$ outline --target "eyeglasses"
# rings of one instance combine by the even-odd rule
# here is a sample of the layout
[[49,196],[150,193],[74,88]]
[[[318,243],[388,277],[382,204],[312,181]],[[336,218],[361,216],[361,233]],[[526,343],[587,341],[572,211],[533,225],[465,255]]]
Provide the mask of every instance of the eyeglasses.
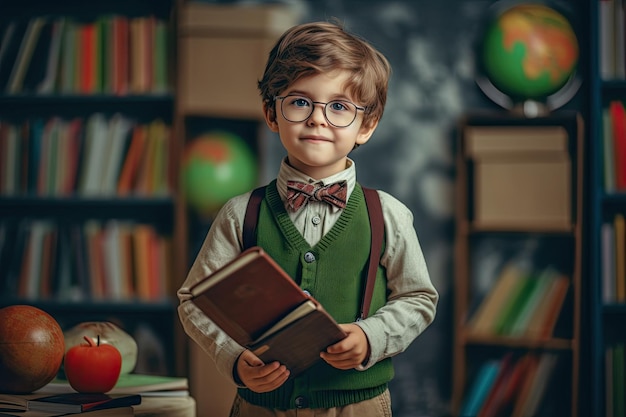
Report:
[[307,120],[313,113],[315,104],[323,105],[323,113],[328,123],[337,128],[341,128],[350,126],[356,118],[358,110],[365,112],[366,108],[358,106],[349,101],[343,100],[336,100],[325,103],[314,101],[307,97],[296,95],[288,95],[284,96],[276,96],[274,100],[281,100],[281,113],[286,120],[296,123]]

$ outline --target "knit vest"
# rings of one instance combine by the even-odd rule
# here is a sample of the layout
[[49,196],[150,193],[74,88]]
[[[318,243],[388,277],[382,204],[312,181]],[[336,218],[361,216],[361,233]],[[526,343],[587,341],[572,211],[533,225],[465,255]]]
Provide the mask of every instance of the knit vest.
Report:
[[[353,323],[358,315],[367,273],[367,265],[370,249],[371,234],[367,209],[362,189],[357,184],[345,208],[336,223],[312,248],[293,224],[276,189],[276,182],[272,181],[266,189],[265,199],[261,203],[257,228],[257,242],[296,282],[301,288],[310,292],[339,323]],[[271,392],[259,394],[243,388],[237,390],[243,398],[254,404],[268,408],[278,409],[338,407],[372,398],[385,390],[393,375],[391,359],[387,358],[365,371],[335,369],[321,360],[299,376],[290,379],[279,388]],[[385,304],[387,295],[385,271],[379,266],[370,309],[370,315]]]

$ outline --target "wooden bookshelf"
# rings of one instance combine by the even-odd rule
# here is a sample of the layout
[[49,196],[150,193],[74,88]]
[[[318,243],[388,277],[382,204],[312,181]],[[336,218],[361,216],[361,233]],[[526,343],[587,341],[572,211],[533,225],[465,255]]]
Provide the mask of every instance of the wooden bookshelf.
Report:
[[[544,369],[552,371],[539,406],[551,411],[558,404],[558,415],[578,416],[581,349],[581,303],[583,187],[583,126],[581,116],[575,112],[561,111],[545,117],[527,118],[504,112],[487,112],[467,114],[459,124],[456,164],[457,172],[456,197],[454,332],[452,390],[453,415],[460,415],[483,364],[494,361],[503,366],[504,358],[518,366],[527,355],[554,363]],[[495,328],[495,320],[506,314],[506,306],[516,302],[515,292],[511,289],[504,293],[506,302],[490,315],[491,323],[485,324],[478,334],[471,321],[495,285],[505,267],[515,265],[521,271],[511,282],[520,283],[524,277],[530,282],[536,283],[548,276],[541,273],[549,270],[568,279],[567,295],[559,311],[554,329],[546,336],[533,338],[525,328],[514,333]],[[554,143],[536,142],[533,132],[556,132],[554,137],[548,136],[544,139]],[[515,395],[508,399],[510,408],[522,401],[519,387]],[[519,313],[512,314],[507,320],[518,320]],[[520,301],[520,312],[530,295]],[[497,386],[510,382],[506,379]],[[548,177],[545,172],[555,173]]]
[[[85,321],[113,321],[153,351],[139,351],[144,366],[152,360],[159,365],[142,371],[182,376],[186,371],[183,356],[186,340],[172,336],[181,333],[176,311],[177,303],[175,292],[184,273],[173,269],[173,239],[176,234],[176,184],[179,142],[172,133],[175,105],[174,72],[175,0],[113,0],[105,2],[60,1],[53,4],[40,0],[24,0],[5,4],[0,19],[0,40],[6,40],[14,51],[0,58],[0,130],[3,146],[7,144],[7,132],[12,132],[11,148],[2,148],[0,155],[1,174],[0,197],[0,306],[21,303],[40,307],[54,316],[64,329]],[[112,223],[148,229],[162,245],[160,271],[159,295],[143,297],[138,294],[136,270],[125,269],[124,280],[132,286],[123,297],[107,292],[97,297],[93,291],[93,275],[88,270],[94,258],[85,257],[82,274],[76,269],[81,252],[87,252],[85,227],[91,223],[98,225],[101,240]],[[36,287],[27,298],[16,291],[21,282],[22,264],[38,264],[36,257],[30,260],[19,240],[35,242],[28,233],[30,225],[47,223],[52,234],[51,271],[45,274],[52,284],[52,291],[45,295]],[[155,153],[140,163],[149,186],[141,190],[133,185],[128,192],[120,193],[117,187],[136,127],[143,126],[149,131],[158,122],[162,133],[154,142]],[[115,137],[109,121],[125,119],[124,128],[120,128],[117,162],[108,162],[112,143],[106,143],[93,160],[103,160],[102,170],[91,174],[99,185],[93,192],[85,193],[79,185],[92,165],[87,163],[87,124],[97,114],[103,121],[101,143]],[[105,285],[112,286],[111,277],[118,264],[131,269],[142,260],[134,251],[110,238],[108,254],[102,246],[98,251],[111,275],[105,275]],[[15,77],[21,49],[25,48],[25,28],[38,19],[44,23],[38,36],[34,36],[32,54],[24,57],[22,76]],[[71,147],[65,148],[70,133],[64,129],[72,120],[81,127],[72,133]],[[60,267],[59,253],[71,253],[66,269]],[[55,181],[72,169],[73,175],[62,187]],[[79,246],[70,246],[62,237],[74,233]],[[72,290],[59,295],[60,282],[69,282]],[[93,31],[94,43],[86,45],[87,31]],[[126,32],[115,30],[118,20],[128,27]],[[100,178],[109,178],[107,188],[101,188]],[[8,169],[7,157],[15,161],[12,171]],[[120,61],[124,63],[115,71],[112,63]],[[114,79],[127,86],[114,88]],[[56,27],[62,27],[57,39]],[[46,187],[36,183],[46,181]]]

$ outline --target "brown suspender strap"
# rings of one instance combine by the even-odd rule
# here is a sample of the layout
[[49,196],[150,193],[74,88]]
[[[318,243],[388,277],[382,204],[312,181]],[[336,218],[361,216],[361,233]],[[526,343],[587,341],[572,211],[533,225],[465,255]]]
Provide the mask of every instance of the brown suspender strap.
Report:
[[[373,189],[362,187],[364,194],[369,216],[371,229],[371,247],[368,265],[368,270],[367,279],[364,291],[360,313],[357,320],[365,319],[368,315],[374,288],[376,277],[384,235],[384,223],[381,203],[377,191]],[[244,250],[256,245],[256,230],[261,202],[265,194],[265,186],[254,189],[248,203],[245,215],[242,234]]]
[[382,208],[379,196],[376,190],[364,187],[362,187],[364,194],[369,216],[371,232],[371,247],[368,266],[367,280],[362,302],[362,306],[359,319],[364,319],[368,316],[376,278],[377,269],[379,264],[384,234],[384,224]]
[[246,212],[245,214],[242,235],[244,250],[256,245],[256,229],[260,208],[260,206],[265,194],[265,186],[253,190],[247,206]]

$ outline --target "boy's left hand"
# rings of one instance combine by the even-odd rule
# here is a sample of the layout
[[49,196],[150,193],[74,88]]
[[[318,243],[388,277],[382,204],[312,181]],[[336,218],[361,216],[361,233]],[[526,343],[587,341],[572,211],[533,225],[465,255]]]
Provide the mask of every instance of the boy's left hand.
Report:
[[369,357],[369,344],[366,336],[362,329],[357,324],[340,324],[340,327],[347,333],[347,337],[335,344],[328,347],[325,352],[321,352],[320,357],[330,365],[338,369],[353,369],[363,364]]

